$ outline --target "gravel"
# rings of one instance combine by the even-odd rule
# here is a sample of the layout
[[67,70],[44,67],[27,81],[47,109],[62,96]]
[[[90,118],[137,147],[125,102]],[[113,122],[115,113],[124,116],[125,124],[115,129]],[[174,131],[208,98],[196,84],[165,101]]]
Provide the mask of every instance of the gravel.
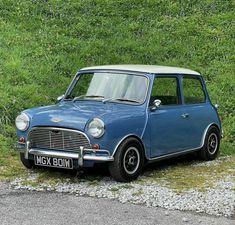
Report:
[[[143,183],[136,181],[126,184],[116,182],[109,177],[104,177],[100,180],[93,180],[79,179],[75,182],[68,178],[62,182],[60,181],[52,185],[47,182],[39,183],[41,184],[32,185],[33,181],[37,180],[39,173],[32,172],[27,178],[18,178],[11,182],[11,187],[18,190],[20,189],[32,191],[50,191],[62,193],[69,193],[78,196],[88,196],[102,198],[115,199],[122,203],[126,203],[141,204],[150,207],[161,207],[170,210],[175,210],[192,211],[200,213],[205,213],[217,216],[235,217],[235,181],[234,176],[230,175],[226,176],[211,187],[202,192],[196,189],[192,189],[182,192],[177,192],[161,183],[156,181],[147,181]],[[187,223],[188,218],[184,218],[182,222]],[[207,163],[209,167],[211,162]]]
[[[170,211],[160,208],[153,207],[149,208],[143,205],[136,205],[129,203],[123,204],[117,201],[109,200],[111,199],[85,197],[81,196],[77,197],[73,195],[53,192],[33,192],[18,190],[8,190],[8,184],[2,184],[0,181],[0,209],[1,225],[18,225],[20,224],[29,225],[33,224],[42,225],[48,224],[53,225],[76,224],[97,225],[109,224],[110,225],[124,225],[128,224],[143,225],[180,225],[184,224],[191,225],[234,225],[234,220],[230,218],[220,217],[216,217],[208,215],[203,215],[190,212],[174,211]],[[164,215],[166,211],[169,212],[168,216]],[[1,193],[3,189],[5,193]]]

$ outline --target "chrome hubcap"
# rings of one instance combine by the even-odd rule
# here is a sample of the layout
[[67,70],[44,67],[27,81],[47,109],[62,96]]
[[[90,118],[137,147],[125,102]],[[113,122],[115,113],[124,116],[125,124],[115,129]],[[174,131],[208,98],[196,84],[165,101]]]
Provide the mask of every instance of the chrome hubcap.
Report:
[[123,166],[126,173],[130,174],[134,174],[137,170],[139,166],[140,161],[140,157],[138,149],[134,147],[129,147],[125,153],[124,155],[123,162]]
[[211,133],[209,137],[208,138],[208,142],[207,147],[210,154],[214,154],[216,152],[218,144],[218,138],[216,134],[215,133]]

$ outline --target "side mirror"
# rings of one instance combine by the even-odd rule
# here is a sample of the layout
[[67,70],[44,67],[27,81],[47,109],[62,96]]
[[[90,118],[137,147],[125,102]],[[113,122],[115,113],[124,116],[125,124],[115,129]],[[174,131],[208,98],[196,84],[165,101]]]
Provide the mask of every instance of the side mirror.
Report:
[[153,103],[153,107],[152,105],[151,109],[153,112],[155,109],[156,111],[157,107],[158,109],[161,104],[161,100],[157,99],[155,99]]
[[62,95],[57,98],[57,102],[59,102],[66,96],[64,94]]

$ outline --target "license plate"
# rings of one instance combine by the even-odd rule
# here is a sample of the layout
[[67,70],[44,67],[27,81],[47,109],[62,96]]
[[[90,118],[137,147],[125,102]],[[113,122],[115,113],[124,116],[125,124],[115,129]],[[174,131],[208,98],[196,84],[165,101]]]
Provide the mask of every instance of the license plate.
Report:
[[35,155],[34,160],[35,165],[51,167],[63,168],[68,169],[73,169],[73,163],[72,159],[65,158],[61,158],[51,157]]

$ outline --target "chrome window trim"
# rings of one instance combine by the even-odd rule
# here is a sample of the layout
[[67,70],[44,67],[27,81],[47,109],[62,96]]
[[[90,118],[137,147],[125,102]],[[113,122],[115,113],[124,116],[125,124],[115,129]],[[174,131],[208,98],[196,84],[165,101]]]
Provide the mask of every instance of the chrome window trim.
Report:
[[[207,96],[205,85],[203,83],[202,76],[200,76],[196,77],[185,74],[182,74],[181,83],[182,81],[182,94],[183,100],[182,98],[183,105],[188,106],[188,105],[190,106],[191,105],[204,104],[208,102],[208,94]],[[185,103],[184,89],[183,84],[184,78],[188,79],[192,79],[199,80],[200,84],[201,84],[201,88],[203,92],[204,96],[204,100],[203,102],[189,103]]]
[[[66,98],[71,92],[78,81],[79,80],[79,76],[83,74],[100,73],[109,73],[120,74],[124,74],[134,76],[141,76],[146,78],[147,80],[147,85],[146,92],[144,98],[144,99],[142,102],[138,103],[125,102],[113,101],[112,102],[120,104],[126,104],[130,105],[139,106],[144,105],[147,101],[149,91],[150,87],[150,80],[149,76],[153,74],[139,72],[120,70],[85,70],[83,71],[79,71],[75,76],[66,92],[64,97],[64,101],[68,101]],[[92,102],[94,100],[93,98]]]
[[[154,74],[153,82],[152,85],[150,94],[149,99],[148,107],[150,108],[151,107],[150,102],[151,97],[152,93],[152,90],[154,85],[154,81],[158,79],[159,78],[174,78],[176,79],[177,87],[179,92],[180,93],[176,93],[179,100],[180,100],[178,104],[161,105],[161,107],[172,107],[170,106],[175,107],[173,106],[177,107],[181,107],[183,104],[183,100],[181,94],[181,86],[180,81],[181,83],[180,78],[181,74]],[[178,95],[179,94],[179,97]]]

